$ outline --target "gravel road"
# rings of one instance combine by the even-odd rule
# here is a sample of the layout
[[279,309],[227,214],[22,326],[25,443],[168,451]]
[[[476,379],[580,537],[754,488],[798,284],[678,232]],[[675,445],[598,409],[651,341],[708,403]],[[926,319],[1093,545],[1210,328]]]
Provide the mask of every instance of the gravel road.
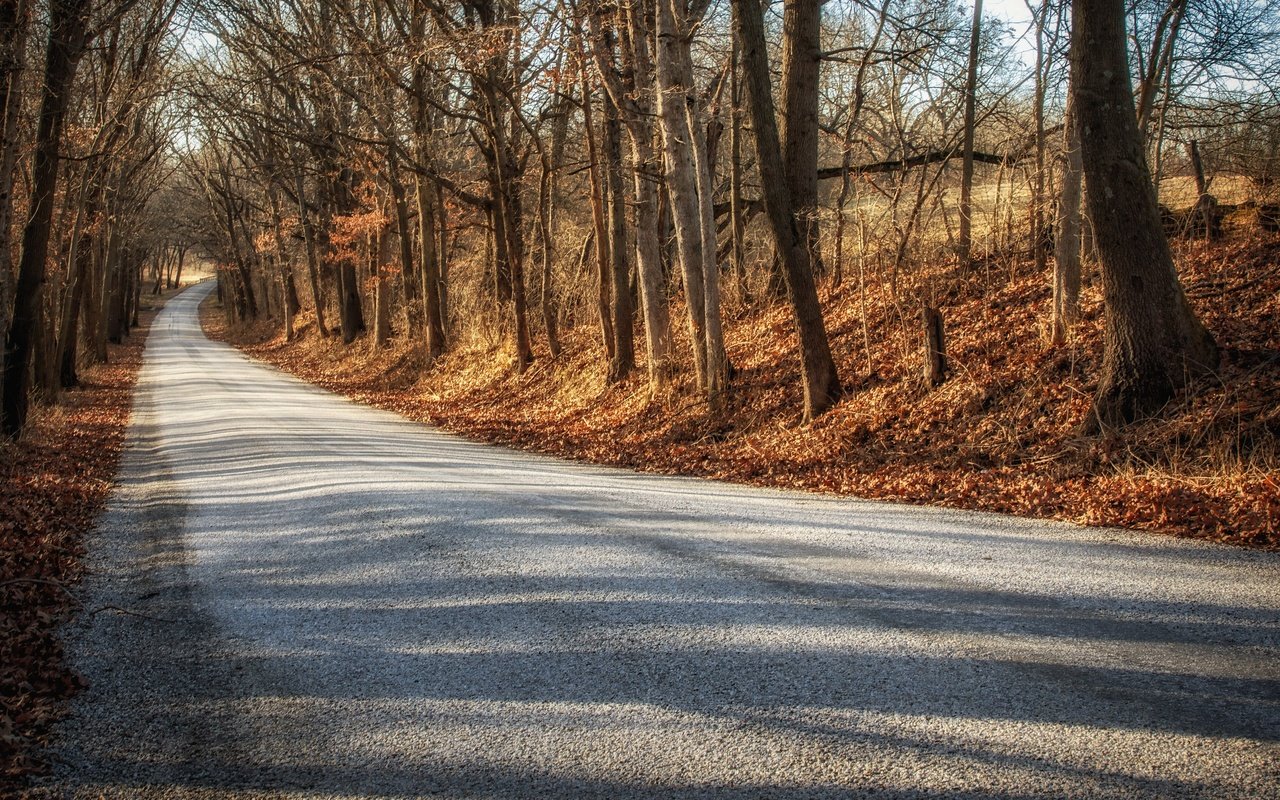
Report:
[[302,384],[201,336],[195,311],[208,285],[173,299],[154,324],[118,490],[91,544],[88,608],[116,607],[84,615],[67,633],[74,663],[91,681],[61,728],[51,796],[124,798],[591,797],[607,798],[1066,797],[1280,797],[1280,557],[1146,535],[773,491],[578,465],[465,441]]

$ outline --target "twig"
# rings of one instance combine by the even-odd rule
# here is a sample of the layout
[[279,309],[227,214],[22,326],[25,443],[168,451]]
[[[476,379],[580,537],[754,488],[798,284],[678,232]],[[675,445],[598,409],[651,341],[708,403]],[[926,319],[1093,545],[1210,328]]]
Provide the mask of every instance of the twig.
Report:
[[16,578],[0,582],[0,588],[22,583],[48,585],[56,587],[64,593],[74,602],[79,606],[83,608],[84,604],[71,590],[62,583],[54,579],[36,578]]
[[151,620],[172,623],[177,622],[177,620],[170,618],[151,615],[111,605],[104,605],[90,612],[88,616],[94,616],[104,611],[114,611],[125,615],[138,617]]

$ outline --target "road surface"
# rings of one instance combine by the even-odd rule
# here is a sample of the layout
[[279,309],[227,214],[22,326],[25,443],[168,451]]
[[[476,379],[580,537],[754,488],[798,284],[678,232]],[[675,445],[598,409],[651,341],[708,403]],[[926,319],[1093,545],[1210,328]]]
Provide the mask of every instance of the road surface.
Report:
[[93,539],[87,606],[123,608],[86,615],[68,633],[74,663],[91,681],[61,731],[54,795],[78,797],[310,798],[473,797],[723,798],[950,797],[1280,797],[1280,558],[1167,538],[976,514],[851,501],[578,465],[469,442],[353,403],[294,380],[203,337],[196,318],[207,284],[173,299],[153,325],[118,492]]

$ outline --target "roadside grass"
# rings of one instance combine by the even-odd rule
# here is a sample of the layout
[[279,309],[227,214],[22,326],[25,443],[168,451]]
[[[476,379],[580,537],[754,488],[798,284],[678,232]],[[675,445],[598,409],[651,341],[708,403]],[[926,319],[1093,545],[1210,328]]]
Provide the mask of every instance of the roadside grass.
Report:
[[[725,307],[727,348],[736,372],[724,408],[712,411],[689,383],[686,362],[669,397],[650,398],[643,363],[624,383],[607,385],[598,329],[587,318],[562,333],[564,350],[558,360],[548,357],[544,342],[531,369],[517,376],[507,338],[455,331],[456,348],[424,372],[418,347],[401,335],[375,353],[366,336],[347,347],[334,338],[321,339],[308,315],[298,318],[299,336],[290,344],[268,323],[228,331],[224,314],[207,304],[203,321],[211,336],[232,340],[249,354],[326,388],[474,438],[561,456],[646,471],[706,476],[747,483],[1145,530],[1280,550],[1280,235],[1235,229],[1223,243],[1177,242],[1176,259],[1191,301],[1223,349],[1218,374],[1176,398],[1156,418],[1098,437],[1080,436],[1100,368],[1102,309],[1096,269],[1087,270],[1080,320],[1066,346],[1049,346],[1050,279],[1027,260],[990,261],[968,272],[946,264],[919,265],[891,277],[886,268],[868,269],[864,287],[854,279],[822,291],[827,323],[846,395],[836,407],[811,424],[801,426],[799,364],[788,310],[777,302]],[[950,377],[936,390],[922,386],[920,304],[926,297],[945,314]],[[671,308],[677,353],[689,361],[683,307]]]

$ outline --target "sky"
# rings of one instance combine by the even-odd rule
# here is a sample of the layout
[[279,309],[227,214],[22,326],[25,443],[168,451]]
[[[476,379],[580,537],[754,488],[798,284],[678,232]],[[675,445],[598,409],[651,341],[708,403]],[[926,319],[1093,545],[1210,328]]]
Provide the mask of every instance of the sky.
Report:
[[[1029,33],[1031,15],[1024,0],[983,0],[983,17],[997,17],[1009,21],[1013,40],[1011,44],[1023,62],[1029,65],[1035,62],[1034,36]],[[968,2],[968,7],[972,9],[972,2]]]

